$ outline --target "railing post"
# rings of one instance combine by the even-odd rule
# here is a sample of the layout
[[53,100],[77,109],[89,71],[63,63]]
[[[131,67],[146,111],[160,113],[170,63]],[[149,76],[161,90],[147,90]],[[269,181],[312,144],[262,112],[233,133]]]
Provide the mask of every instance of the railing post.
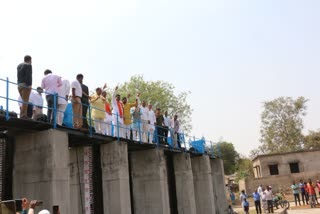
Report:
[[7,76],[6,81],[6,120],[9,120],[9,79]]
[[56,129],[57,125],[56,121],[57,109],[57,93],[54,93],[53,96],[54,96],[53,109],[53,119],[52,117],[53,121],[53,128]]
[[212,141],[210,141],[211,147],[211,157],[214,157],[214,149]]
[[154,140],[156,140],[156,144],[159,145],[158,131],[157,126],[156,124],[155,126],[155,130],[154,135],[156,139]]
[[117,139],[119,143],[120,139],[120,135],[119,137],[120,133],[119,121],[119,117],[118,113],[116,113],[117,119]]
[[141,124],[140,119],[138,121],[139,137],[140,144],[142,144],[142,140],[141,127],[140,128]]
[[[185,148],[185,152],[187,150],[185,138],[185,135],[183,131],[182,135],[183,141]],[[180,142],[180,147],[181,147],[181,140]],[[179,137],[180,139],[180,136]],[[181,148],[180,148],[180,149],[181,149]]]
[[[92,137],[92,133],[93,133],[92,129],[92,125],[91,110],[91,105],[88,105],[88,108],[87,108],[89,112],[89,126],[90,124],[89,131],[90,137]],[[87,120],[86,116],[85,119]],[[85,105],[87,105],[86,103]]]

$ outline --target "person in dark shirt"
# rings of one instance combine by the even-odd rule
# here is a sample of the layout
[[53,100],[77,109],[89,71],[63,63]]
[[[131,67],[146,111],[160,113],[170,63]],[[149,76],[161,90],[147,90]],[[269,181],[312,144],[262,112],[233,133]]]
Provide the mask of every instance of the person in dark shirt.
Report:
[[160,108],[157,108],[156,111],[156,130],[158,142],[159,144],[163,144],[164,142],[163,138],[164,134],[164,129],[163,131],[164,123],[164,118],[162,114],[161,115],[161,111]]
[[29,99],[30,94],[32,86],[32,60],[31,56],[27,55],[24,58],[24,62],[19,64],[17,68],[17,78],[18,90],[23,102],[20,112],[20,118],[27,119],[27,111]]
[[82,90],[82,95],[81,99],[82,107],[82,113],[83,123],[82,128],[88,129],[87,114],[87,112],[89,104],[89,91],[88,87],[84,84],[83,83],[83,76],[82,74],[78,74],[77,76],[77,80],[80,82]]

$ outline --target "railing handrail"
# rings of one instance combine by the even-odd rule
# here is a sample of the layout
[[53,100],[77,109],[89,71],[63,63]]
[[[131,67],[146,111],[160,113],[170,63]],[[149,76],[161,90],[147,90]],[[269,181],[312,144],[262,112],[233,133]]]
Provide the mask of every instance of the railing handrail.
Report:
[[[190,136],[184,133],[177,133],[177,136],[174,136],[173,127],[169,126],[168,130],[168,135],[164,137],[161,133],[157,133],[164,127],[154,124],[150,124],[141,119],[141,114],[138,120],[132,118],[132,114],[129,118],[123,115],[123,119],[129,119],[129,123],[130,127],[127,127],[120,123],[119,117],[118,113],[114,113],[114,111],[110,112],[112,117],[115,117],[116,121],[104,122],[106,121],[98,121],[103,124],[111,125],[113,130],[115,125],[117,134],[116,135],[118,142],[122,136],[120,136],[120,129],[127,131],[129,130],[134,131],[138,131],[140,144],[142,141],[142,135],[146,135],[145,131],[141,130],[143,125],[145,124],[154,126],[154,134],[149,132],[153,129],[149,129],[147,139],[154,135],[156,145],[160,144],[159,140],[165,140],[168,144],[169,138],[173,144],[169,147],[174,147],[173,142],[173,137],[177,138],[175,143],[180,143],[180,148],[177,149],[182,149],[182,144],[184,145],[185,151],[189,146],[189,149],[194,147],[196,143],[203,144],[200,150],[195,149],[194,153],[195,152],[202,153],[206,153],[210,155],[215,156],[221,157],[220,150],[218,144],[204,138],[205,137],[197,138],[194,136]],[[26,103],[22,100],[14,99],[9,97],[9,84],[18,85],[17,83],[9,81],[8,76],[6,79],[0,78],[0,82],[6,82],[6,96],[1,96],[0,94],[0,99],[6,99],[6,120],[10,120],[9,112],[10,110],[9,101],[21,103]],[[59,96],[58,92],[53,93],[49,93],[45,91],[44,94],[47,95],[54,95],[54,104],[52,108],[48,106],[43,105],[42,108],[49,109],[53,111],[53,128],[57,128],[56,116],[60,111],[57,107],[59,97],[60,98],[65,99],[67,97]],[[89,102],[89,104],[81,104],[88,107],[88,111],[89,117],[85,116],[83,118],[81,114],[81,119],[87,119],[90,125],[89,131],[91,138],[93,134],[93,122],[98,122],[97,118],[93,118],[91,114],[93,109],[106,113],[105,109],[98,108],[94,106]],[[138,123],[138,130],[133,130],[132,125],[135,125],[135,123]],[[68,104],[74,102],[70,97],[67,101]],[[73,115],[73,112],[69,113],[65,111],[64,114],[66,115],[70,114]],[[107,104],[112,105],[112,100]],[[30,90],[36,90],[34,87]],[[112,124],[112,122],[116,122],[116,124]],[[112,135],[108,135],[113,137],[113,132]],[[18,87],[24,87],[23,85]],[[141,105],[138,106],[141,108]],[[206,150],[209,148],[209,151]],[[130,139],[130,135],[128,138]]]

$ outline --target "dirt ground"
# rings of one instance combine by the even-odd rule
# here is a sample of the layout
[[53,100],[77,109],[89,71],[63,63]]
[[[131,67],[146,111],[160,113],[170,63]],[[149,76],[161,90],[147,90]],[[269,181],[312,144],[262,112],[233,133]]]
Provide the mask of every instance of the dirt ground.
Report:
[[[295,206],[295,204],[294,199],[292,194],[287,194],[284,199],[290,202],[290,206],[289,213],[296,214],[320,214],[320,204],[316,205],[316,208],[310,208],[310,205],[303,205],[302,200],[301,202],[301,206]],[[244,213],[243,209],[240,204],[238,196],[240,194],[236,194],[236,205],[233,205],[234,210],[238,212],[239,214],[243,214]],[[254,198],[250,197],[248,199],[249,205],[250,203],[249,213],[252,214],[256,214],[256,212],[253,199]],[[279,212],[281,211],[274,208],[274,212],[277,213],[277,211]],[[318,198],[319,204],[320,202],[320,198]],[[231,204],[231,202],[229,199],[229,204]]]

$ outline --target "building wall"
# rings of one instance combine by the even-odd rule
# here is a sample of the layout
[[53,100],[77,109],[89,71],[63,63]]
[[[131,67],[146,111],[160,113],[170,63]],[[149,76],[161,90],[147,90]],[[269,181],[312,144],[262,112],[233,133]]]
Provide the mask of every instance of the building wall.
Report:
[[[289,175],[291,174],[290,167],[289,163],[296,162],[298,162],[299,166],[299,169],[300,173],[305,172],[320,171],[320,164],[318,164],[320,160],[320,150],[314,151],[302,152],[282,154],[277,155],[263,156],[256,158],[253,162],[253,167],[255,167],[260,166],[262,178],[268,177],[271,176],[276,176],[274,175],[270,175],[269,165],[273,164],[277,164],[278,165],[279,175]],[[255,178],[259,177],[255,172]]]
[[239,181],[239,191],[244,190],[249,194],[253,193],[255,189],[257,189],[260,184],[265,188],[267,185],[272,186],[273,192],[276,193],[277,191],[281,191],[285,193],[292,193],[291,189],[292,181],[295,181],[297,184],[301,179],[307,182],[310,177],[314,183],[316,180],[320,180],[320,172],[318,171],[311,171],[313,172],[293,173],[295,174],[285,175],[280,175],[270,176],[263,178],[253,178],[242,180]]

